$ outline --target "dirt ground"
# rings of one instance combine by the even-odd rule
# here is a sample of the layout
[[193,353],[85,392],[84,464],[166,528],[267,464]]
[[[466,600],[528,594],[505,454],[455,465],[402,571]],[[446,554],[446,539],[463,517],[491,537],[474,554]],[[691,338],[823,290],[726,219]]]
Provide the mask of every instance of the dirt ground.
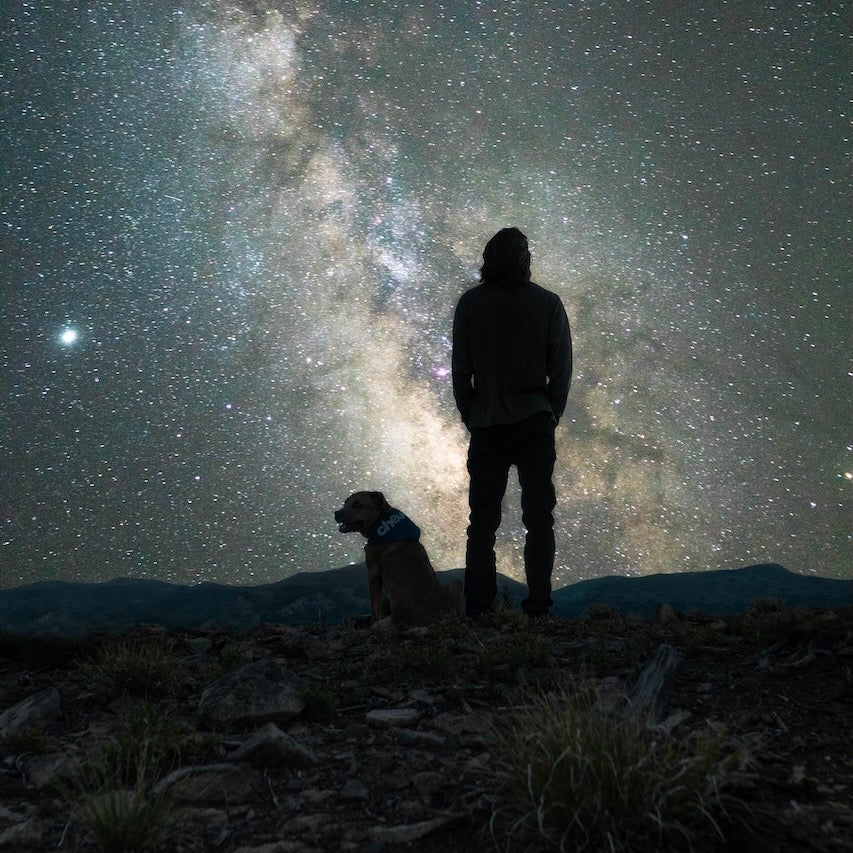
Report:
[[[739,618],[716,620],[661,609],[655,619],[639,622],[602,608],[577,621],[528,620],[506,611],[478,622],[378,634],[359,624],[302,628],[266,626],[241,637],[221,632],[172,632],[147,625],[120,636],[71,641],[0,638],[0,712],[51,686],[61,694],[61,710],[0,738],[0,848],[23,853],[51,850],[93,851],[100,848],[63,780],[121,739],[127,720],[142,707],[149,720],[169,719],[175,745],[171,770],[186,768],[164,835],[147,849],[191,853],[312,853],[316,851],[445,851],[548,849],[541,840],[513,843],[489,822],[499,796],[489,783],[495,733],[512,724],[513,714],[532,698],[593,681],[604,694],[619,697],[630,692],[645,664],[662,644],[676,650],[679,664],[661,699],[658,731],[681,739],[702,728],[722,733],[750,757],[736,779],[736,797],[755,812],[754,836],[735,836],[701,849],[768,851],[853,851],[853,608],[825,611],[795,611],[768,604]],[[212,725],[198,716],[199,698],[209,683],[251,661],[275,661],[304,702],[304,709],[279,727],[313,759],[299,766],[262,759],[246,766],[231,758],[252,732],[239,725]],[[90,664],[101,648],[169,648],[172,674],[158,682],[119,681]],[[185,785],[191,775],[221,780],[219,788]]]

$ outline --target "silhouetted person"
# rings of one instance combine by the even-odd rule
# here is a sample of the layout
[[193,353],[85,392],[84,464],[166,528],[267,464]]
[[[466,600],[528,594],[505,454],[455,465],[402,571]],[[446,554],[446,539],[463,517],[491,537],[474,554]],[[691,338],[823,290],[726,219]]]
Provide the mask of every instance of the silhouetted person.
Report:
[[468,457],[470,518],[467,533],[465,588],[467,616],[476,617],[491,608],[497,594],[494,546],[510,467],[516,465],[521,489],[522,517],[526,532],[524,560],[528,591],[521,608],[531,617],[547,615],[551,606],[551,579],[555,555],[553,516],[556,499],[552,478],[556,458],[554,432],[566,405],[572,370],[572,341],[567,317],[559,296],[530,281],[530,255],[526,236],[516,228],[504,228],[494,235],[485,246],[479,284],[469,289],[458,299],[453,326],[452,378],[455,401],[470,435]]

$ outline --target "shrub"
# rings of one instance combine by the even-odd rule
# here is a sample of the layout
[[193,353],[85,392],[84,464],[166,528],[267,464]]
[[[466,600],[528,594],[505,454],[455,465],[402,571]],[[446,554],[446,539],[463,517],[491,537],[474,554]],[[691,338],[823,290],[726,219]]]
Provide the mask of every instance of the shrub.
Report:
[[180,764],[184,749],[182,734],[178,725],[164,712],[156,706],[144,703],[134,707],[121,721],[117,728],[114,742],[102,747],[100,755],[110,776],[123,784],[132,785],[142,774],[158,778]]
[[132,711],[121,723],[115,740],[86,757],[59,786],[60,793],[72,805],[73,817],[91,833],[98,848],[106,853],[128,853],[147,849],[158,843],[166,834],[174,816],[174,803],[168,792],[157,790],[155,783],[179,763],[182,749],[179,728],[157,708],[143,704]]
[[252,657],[251,652],[244,648],[239,644],[234,642],[225,644],[220,652],[216,669],[217,677],[221,677],[234,671],[249,663]]
[[[127,853],[144,850],[154,845],[164,837],[174,816],[174,804],[167,792],[154,792],[151,767],[147,764],[146,753],[149,745],[142,743],[140,747],[140,754],[134,757],[134,768],[125,765],[116,771],[113,759],[102,754],[93,756],[79,766],[70,779],[60,786],[60,792],[72,806],[72,816],[91,833],[99,850],[109,853]],[[131,781],[126,781],[136,771]]]
[[560,696],[541,697],[518,712],[510,728],[495,732],[498,788],[493,797],[492,832],[540,849],[576,851],[708,849],[725,841],[726,805],[740,802],[727,790],[741,759],[718,735],[699,736],[684,742],[646,730],[637,719],[608,717],[597,705],[594,688],[585,687]]
[[151,797],[144,788],[138,786],[128,789],[105,786],[102,790],[93,792],[82,800],[77,809],[77,817],[91,833],[98,848],[105,853],[129,853],[147,849],[158,843],[165,835],[172,817],[173,809],[171,801],[162,795]]
[[304,704],[301,718],[311,721],[325,721],[334,717],[337,707],[337,701],[334,695],[328,691],[320,688],[305,688],[301,693],[301,698]]
[[128,696],[146,698],[161,696],[168,692],[175,678],[178,657],[172,645],[158,640],[153,641],[129,640],[103,646],[89,657],[79,660],[77,669],[112,696]]

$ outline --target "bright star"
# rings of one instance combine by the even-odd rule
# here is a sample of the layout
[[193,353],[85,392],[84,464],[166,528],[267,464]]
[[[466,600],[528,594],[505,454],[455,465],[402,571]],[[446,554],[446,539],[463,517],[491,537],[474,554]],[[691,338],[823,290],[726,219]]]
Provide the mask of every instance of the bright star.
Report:
[[79,338],[79,333],[75,328],[67,327],[60,332],[59,339],[61,344],[65,346],[70,346],[77,342]]

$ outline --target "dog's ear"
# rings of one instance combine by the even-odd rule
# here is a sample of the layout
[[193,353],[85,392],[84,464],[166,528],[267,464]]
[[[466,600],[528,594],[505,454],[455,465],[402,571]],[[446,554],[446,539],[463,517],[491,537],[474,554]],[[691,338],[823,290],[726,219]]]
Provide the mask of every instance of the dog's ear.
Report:
[[370,492],[371,498],[379,510],[384,512],[390,508],[390,506],[385,498],[383,493],[378,491]]

